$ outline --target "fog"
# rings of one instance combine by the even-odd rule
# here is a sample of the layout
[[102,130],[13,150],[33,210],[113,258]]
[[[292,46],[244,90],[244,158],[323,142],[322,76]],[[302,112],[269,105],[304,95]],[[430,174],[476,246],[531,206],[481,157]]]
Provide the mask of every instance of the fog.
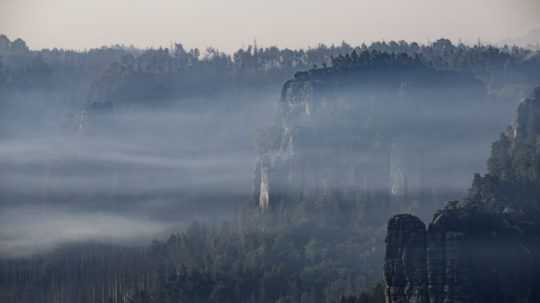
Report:
[[[104,111],[94,111],[86,105],[81,106],[40,100],[41,104],[49,102],[48,111],[40,111],[32,94],[7,110],[11,110],[13,119],[4,120],[3,135],[0,139],[0,253],[6,255],[23,255],[47,250],[72,241],[112,241],[116,243],[147,244],[152,238],[165,238],[168,233],[181,230],[192,221],[216,223],[234,218],[240,209],[253,205],[255,166],[258,159],[256,139],[260,130],[281,126],[285,103],[280,103],[277,91],[264,90],[250,95],[217,95],[214,99],[172,101],[160,106],[132,105],[124,102]],[[424,206],[423,212],[428,214],[449,199],[461,199],[471,183],[473,173],[485,171],[485,163],[491,143],[510,120],[514,104],[495,100],[482,94],[465,93],[442,95],[444,88],[419,87],[400,97],[399,92],[362,88],[333,91],[326,104],[313,102],[311,116],[295,118],[297,133],[296,151],[308,165],[308,181],[285,184],[291,190],[305,190],[324,181],[328,189],[345,192],[357,190],[361,185],[347,170],[357,164],[359,173],[372,180],[387,180],[397,172],[407,174],[411,194],[435,190],[441,195],[430,198],[433,204]],[[390,180],[368,185],[371,191],[388,190]],[[365,146],[383,144],[386,154],[366,152]],[[312,188],[315,196],[319,189]]]
[[64,243],[94,241],[116,243],[129,243],[137,245],[143,241],[148,242],[161,236],[164,230],[181,227],[181,222],[160,222],[143,217],[138,217],[131,215],[123,215],[116,212],[95,210],[84,212],[62,208],[57,209],[53,206],[37,206],[25,206],[2,209],[0,216],[1,225],[0,234],[1,243],[0,252],[1,256],[24,256],[39,252],[48,251]]
[[[276,108],[275,95],[263,93],[256,101],[238,99],[230,109],[231,96],[222,97],[229,105],[204,106],[195,109],[174,105],[161,108],[135,107],[115,108],[112,113],[89,113],[99,118],[77,128],[78,115],[68,116],[61,114],[72,109],[60,107],[41,116],[39,122],[21,114],[10,122],[9,130],[0,140],[0,231],[0,253],[8,254],[40,251],[68,241],[97,240],[118,240],[146,244],[153,237],[162,238],[172,231],[182,230],[185,225],[194,221],[217,222],[230,218],[239,207],[247,204],[252,192],[252,181],[256,155],[254,142],[257,129],[268,126]],[[75,127],[61,129],[60,124],[67,124]],[[73,119],[68,123],[64,123],[63,119]]]
[[[241,210],[254,206],[261,176],[257,174],[267,145],[274,149],[269,158],[277,164],[272,170],[277,172],[270,185],[270,198],[291,192],[302,193],[287,201],[311,203],[342,196],[361,206],[366,195],[375,205],[396,202],[392,209],[377,212],[375,225],[381,227],[394,212],[407,211],[421,200],[422,215],[428,216],[446,201],[464,198],[474,173],[484,173],[491,143],[508,124],[519,100],[516,96],[535,80],[534,68],[526,68],[536,57],[527,50],[497,51],[490,47],[455,46],[443,39],[429,46],[402,43],[374,44],[374,51],[355,49],[344,43],[338,48],[322,46],[305,52],[274,48],[238,50],[232,57],[210,50],[203,57],[196,49],[186,50],[179,44],[172,49],[137,50],[118,48],[105,48],[80,53],[65,51],[30,51],[23,41],[1,37],[3,54],[0,69],[0,196],[0,254],[11,255],[43,251],[71,241],[111,241],[115,243],[146,244],[153,238],[161,239],[195,221],[215,223],[236,218]],[[309,71],[315,94],[305,99],[311,92],[302,80],[290,99],[280,100],[280,92],[285,80],[295,77],[294,72],[322,62],[336,64],[329,68],[314,68]],[[494,62],[487,70],[482,62],[447,70],[451,63],[478,57],[477,51]],[[409,57],[382,54],[376,47],[412,52]],[[448,49],[453,53],[444,61],[438,60]],[[427,62],[413,58],[425,53]],[[515,77],[508,90],[504,81]],[[327,192],[337,193],[328,199]]]
[[[123,104],[106,111],[95,111],[71,105],[49,103],[53,108],[41,113],[32,108],[35,101],[17,103],[14,119],[8,121],[0,142],[0,214],[0,253],[5,255],[26,254],[47,250],[67,242],[92,240],[145,245],[151,239],[165,237],[169,232],[181,230],[194,220],[215,223],[234,218],[240,209],[253,205],[254,177],[258,156],[255,141],[260,130],[280,125],[284,108],[277,95],[269,90],[248,96],[219,95],[212,100],[173,102],[157,107]],[[475,172],[484,172],[490,144],[511,118],[513,104],[497,101],[478,94],[462,93],[460,101],[448,102],[456,95],[442,96],[436,88],[424,87],[411,90],[404,98],[387,92],[358,89],[335,92],[328,104],[313,103],[310,117],[295,117],[297,132],[296,151],[307,164],[308,179],[283,185],[293,190],[306,190],[324,181],[329,190],[347,192],[363,186],[347,171],[357,164],[359,173],[372,180],[380,178],[382,183],[372,182],[368,189],[372,191],[387,190],[393,174],[407,174],[411,194],[435,190],[441,195],[430,199],[441,199],[424,206],[423,213],[428,213],[449,199],[461,199],[465,193]],[[367,152],[365,146],[384,144],[386,154]],[[313,187],[313,196],[320,190]]]

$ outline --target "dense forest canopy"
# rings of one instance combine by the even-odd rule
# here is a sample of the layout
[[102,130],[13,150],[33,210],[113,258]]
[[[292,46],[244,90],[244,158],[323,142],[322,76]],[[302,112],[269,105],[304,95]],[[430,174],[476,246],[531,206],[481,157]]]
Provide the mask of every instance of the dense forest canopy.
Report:
[[90,96],[109,94],[129,98],[130,89],[138,87],[137,83],[144,82],[144,91],[130,92],[142,99],[146,97],[186,97],[229,90],[263,87],[283,82],[296,72],[312,68],[316,70],[328,66],[338,70],[350,65],[366,64],[379,60],[381,56],[399,55],[401,61],[419,60],[436,68],[472,72],[496,90],[503,85],[526,83],[531,84],[539,79],[538,68],[540,57],[537,51],[511,46],[498,47],[480,44],[475,45],[453,44],[450,40],[440,39],[430,44],[423,45],[404,41],[374,42],[369,45],[352,46],[344,42],[340,45],[329,46],[321,44],[314,48],[293,50],[274,47],[259,47],[255,44],[228,54],[211,47],[203,51],[196,49],[186,49],[180,42],[169,48],[149,49],[145,50],[122,46],[105,47],[83,51],[77,51],[58,49],[30,50],[22,39],[11,41],[3,34],[0,38],[0,84],[3,90],[52,88],[83,88]]
[[403,41],[375,42],[368,45],[352,46],[344,42],[340,45],[329,46],[322,44],[312,48],[294,50],[275,47],[260,47],[255,44],[228,54],[211,47],[205,50],[189,49],[178,43],[169,48],[149,49],[139,49],[117,45],[81,51],[57,49],[30,50],[24,40],[18,39],[12,41],[3,34],[0,38],[0,94],[2,98],[2,132],[8,134],[11,124],[6,122],[14,119],[12,113],[21,113],[35,121],[41,121],[40,113],[45,112],[53,114],[52,119],[66,126],[77,127],[77,116],[83,107],[95,102],[114,102],[116,106],[148,105],[153,106],[182,102],[196,105],[213,96],[227,96],[234,100],[248,100],[252,103],[267,96],[275,96],[279,86],[297,72],[302,71],[319,75],[352,68],[363,68],[368,75],[370,65],[378,66],[385,61],[397,63],[418,62],[440,69],[472,73],[484,82],[487,88],[495,94],[510,100],[515,100],[515,96],[523,97],[539,80],[540,55],[538,51],[512,46],[498,47],[480,44],[475,45],[455,44],[446,39],[440,39],[430,44]]

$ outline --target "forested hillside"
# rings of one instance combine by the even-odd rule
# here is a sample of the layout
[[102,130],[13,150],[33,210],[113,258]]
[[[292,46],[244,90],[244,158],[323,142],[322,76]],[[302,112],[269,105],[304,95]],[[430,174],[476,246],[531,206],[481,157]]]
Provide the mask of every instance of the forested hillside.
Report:
[[[24,41],[0,36],[0,156],[0,217],[5,223],[0,226],[0,303],[112,303],[222,302],[383,303],[383,273],[385,225],[390,216],[403,210],[425,217],[447,200],[464,197],[472,174],[484,168],[483,154],[510,116],[517,101],[540,82],[540,52],[522,48],[455,44],[443,38],[430,44],[389,41],[357,46],[346,44],[295,50],[253,45],[230,54],[211,48],[203,51],[176,44],[169,48],[149,49],[115,46],[82,51],[60,50],[30,50]],[[523,163],[509,158],[504,136],[496,145],[489,169],[505,177],[509,163]],[[536,174],[524,168],[522,174]]]
[[116,102],[125,99],[142,99],[184,98],[239,89],[256,89],[264,87],[279,85],[296,72],[316,67],[330,66],[340,69],[358,60],[366,60],[364,51],[373,51],[389,54],[406,54],[438,69],[471,72],[484,81],[490,89],[497,90],[529,85],[531,89],[540,76],[538,72],[539,57],[537,51],[508,46],[501,48],[480,44],[472,46],[461,44],[455,45],[447,39],[440,39],[431,44],[424,45],[402,41],[376,42],[369,45],[352,46],[344,42],[340,45],[320,45],[314,48],[293,50],[274,47],[260,47],[256,44],[229,54],[210,47],[205,50],[189,49],[178,43],[169,48],[150,49],[144,50],[119,45],[82,51],[56,49],[30,50],[22,39],[11,41],[4,34],[0,38],[0,82],[3,94],[17,91],[46,89],[58,92],[74,92],[56,97],[71,98],[70,102],[83,102],[93,98],[114,98]]

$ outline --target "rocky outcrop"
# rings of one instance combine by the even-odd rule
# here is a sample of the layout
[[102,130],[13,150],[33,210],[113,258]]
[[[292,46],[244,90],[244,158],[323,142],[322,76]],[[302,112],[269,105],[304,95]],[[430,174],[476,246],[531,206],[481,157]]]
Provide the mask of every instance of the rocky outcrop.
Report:
[[[417,218],[405,215],[397,215],[388,222],[387,251],[385,265],[385,277],[387,285],[387,302],[424,302],[439,303],[462,302],[538,302],[540,293],[540,181],[538,177],[540,155],[537,140],[540,133],[540,87],[531,97],[520,104],[515,122],[493,146],[489,162],[488,174],[484,176],[476,175],[468,196],[462,201],[449,202],[446,207],[436,213],[426,229],[412,229],[406,224],[396,224],[405,218],[419,227],[423,224]],[[422,232],[426,232],[425,243],[415,243],[415,247],[424,246],[424,251],[415,250],[416,259],[426,261],[417,263],[415,268],[409,271],[394,270],[397,256],[401,256],[402,263],[411,258],[401,252],[410,250],[410,242],[403,239],[417,239]],[[399,291],[403,279],[419,272],[425,272],[425,282],[428,292],[419,291],[421,298],[410,296],[407,292]],[[421,291],[425,288],[416,286]]]
[[[388,201],[389,175],[388,177],[389,151],[384,142],[372,140],[359,145],[358,138],[364,130],[358,129],[358,133],[354,134],[352,129],[345,128],[336,121],[330,120],[330,115],[343,116],[343,109],[338,106],[340,97],[334,99],[325,92],[324,85],[317,81],[296,79],[286,82],[282,92],[278,121],[274,127],[273,132],[261,145],[266,145],[260,155],[255,174],[255,200],[261,209],[265,209],[303,201],[310,201],[314,203],[323,203],[340,197],[345,200],[368,199],[370,195],[380,197],[377,201]],[[351,149],[356,151],[358,157],[352,158]],[[361,185],[359,191],[353,188],[357,183]],[[378,193],[374,190],[368,193],[367,188],[378,189]],[[349,102],[342,98],[340,102]],[[336,105],[331,103],[337,99]]]
[[426,302],[427,294],[426,249],[426,235],[425,224],[415,217],[411,215],[399,215],[392,218],[388,224],[388,230],[386,240],[387,246],[385,258],[384,274],[387,282],[386,296],[393,302],[405,303],[406,302]]
[[[453,165],[458,161],[449,158],[447,167],[442,166],[437,156],[447,146],[462,146],[470,143],[483,147],[489,145],[489,140],[483,139],[487,129],[494,129],[493,125],[477,128],[478,121],[484,121],[482,108],[486,98],[481,83],[467,75],[438,71],[414,61],[403,63],[385,57],[378,62],[344,68],[327,68],[298,73],[283,85],[277,120],[273,128],[266,133],[260,145],[261,153],[256,167],[253,200],[261,209],[274,208],[305,202],[317,205],[342,202],[357,205],[361,210],[357,216],[384,222],[390,210],[411,210],[430,213],[441,206],[440,199],[457,199],[468,186],[464,181],[473,172],[471,167],[483,167],[483,160],[479,159],[471,165]],[[449,171],[451,177],[441,179]]]

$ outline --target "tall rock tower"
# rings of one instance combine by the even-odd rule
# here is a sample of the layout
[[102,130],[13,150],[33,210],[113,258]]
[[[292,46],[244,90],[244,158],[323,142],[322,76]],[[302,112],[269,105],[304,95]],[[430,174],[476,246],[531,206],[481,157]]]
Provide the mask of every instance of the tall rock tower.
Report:
[[457,187],[467,188],[465,183],[446,188],[451,182],[433,177],[449,170],[456,170],[454,180],[465,180],[470,174],[470,167],[457,166],[441,167],[438,153],[448,145],[470,144],[487,145],[471,125],[480,120],[481,112],[472,110],[486,100],[481,83],[468,75],[436,70],[412,59],[403,61],[395,57],[375,59],[369,56],[360,56],[371,60],[354,62],[347,66],[316,69],[298,73],[283,85],[279,107],[279,113],[274,126],[265,133],[259,145],[261,151],[256,167],[254,185],[254,203],[261,209],[281,208],[300,203],[311,203],[317,205],[336,202],[354,205],[364,217],[383,219],[390,209],[426,209],[431,210],[439,207],[425,192],[439,191],[440,195],[458,198],[461,194],[456,192]]
[[426,229],[418,218],[408,215],[398,215],[389,220],[386,243],[385,278],[387,286],[387,303],[402,303],[425,302],[437,303],[462,302],[502,302],[506,303],[539,302],[540,298],[540,116],[540,88],[537,88],[531,97],[523,101],[519,106],[514,124],[494,143],[488,163],[488,174],[484,176],[476,175],[468,195],[462,202],[450,202],[441,210],[435,213],[433,220]]

